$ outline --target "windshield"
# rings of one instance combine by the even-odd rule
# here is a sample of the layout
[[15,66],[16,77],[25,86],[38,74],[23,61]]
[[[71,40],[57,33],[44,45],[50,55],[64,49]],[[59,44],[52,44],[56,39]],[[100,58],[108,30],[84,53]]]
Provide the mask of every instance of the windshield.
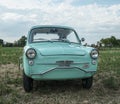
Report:
[[76,33],[72,30],[70,29],[56,28],[41,28],[37,29],[33,29],[31,32],[30,38],[30,42],[44,42],[48,41],[55,42],[64,42],[75,43],[79,43],[79,40]]

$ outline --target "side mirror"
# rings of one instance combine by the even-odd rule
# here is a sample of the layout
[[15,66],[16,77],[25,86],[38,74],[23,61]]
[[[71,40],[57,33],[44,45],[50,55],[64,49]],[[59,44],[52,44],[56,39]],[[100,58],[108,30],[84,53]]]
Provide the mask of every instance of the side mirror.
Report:
[[81,42],[84,42],[85,40],[85,38],[81,38]]

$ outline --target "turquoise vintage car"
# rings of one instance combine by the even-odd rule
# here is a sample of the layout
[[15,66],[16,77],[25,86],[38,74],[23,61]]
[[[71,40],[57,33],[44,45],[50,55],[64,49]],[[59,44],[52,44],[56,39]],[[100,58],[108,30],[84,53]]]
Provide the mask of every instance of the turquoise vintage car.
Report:
[[28,34],[27,39],[26,46],[24,47],[23,60],[23,82],[24,88],[26,92],[30,92],[33,88],[33,80],[59,80],[78,79],[82,79],[82,86],[87,89],[91,88],[93,81],[93,76],[95,73],[97,69],[98,52],[95,48],[84,46],[80,43],[85,39],[79,39],[79,37],[75,30],[73,28],[64,26],[53,26],[49,25],[51,26],[35,26],[31,28]]

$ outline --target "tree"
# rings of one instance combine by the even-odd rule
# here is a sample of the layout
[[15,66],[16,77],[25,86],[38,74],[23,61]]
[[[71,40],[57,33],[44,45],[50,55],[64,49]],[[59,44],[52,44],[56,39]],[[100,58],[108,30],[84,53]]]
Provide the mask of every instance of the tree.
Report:
[[118,42],[116,38],[113,36],[111,36],[110,40],[113,46],[118,46]]
[[17,44],[19,46],[23,46],[21,47],[25,46],[26,42],[26,39],[28,39],[24,36],[22,36],[17,42],[16,40],[14,44],[16,45]]
[[105,39],[101,39],[100,42],[106,46],[110,45],[111,44],[110,39],[111,38],[107,38]]
[[120,39],[117,39],[118,44],[120,47]]
[[13,43],[11,43],[7,42],[5,45],[5,47],[13,47]]
[[103,44],[108,47],[115,47],[120,46],[120,42],[113,36],[112,36],[109,38],[102,39],[99,41]]
[[0,46],[3,46],[3,41],[4,40],[0,39]]

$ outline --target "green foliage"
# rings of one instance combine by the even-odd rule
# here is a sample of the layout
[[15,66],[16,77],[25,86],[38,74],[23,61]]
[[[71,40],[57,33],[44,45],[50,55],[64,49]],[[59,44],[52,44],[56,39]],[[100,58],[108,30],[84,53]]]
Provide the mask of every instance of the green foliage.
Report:
[[21,37],[21,38],[13,43],[11,43],[7,42],[7,43],[3,45],[3,40],[0,39],[0,45],[4,46],[5,47],[24,47],[26,43],[26,39],[28,39],[24,36]]
[[117,39],[113,36],[112,36],[109,38],[102,39],[99,41],[107,47],[116,47],[120,46],[120,40]]
[[7,42],[4,46],[9,47],[13,47],[13,43],[11,43]]
[[16,41],[15,45],[22,46],[22,47],[25,46],[26,42],[26,39],[28,39],[24,36],[23,36],[17,41]]
[[3,45],[3,41],[4,40],[0,39],[0,45]]

